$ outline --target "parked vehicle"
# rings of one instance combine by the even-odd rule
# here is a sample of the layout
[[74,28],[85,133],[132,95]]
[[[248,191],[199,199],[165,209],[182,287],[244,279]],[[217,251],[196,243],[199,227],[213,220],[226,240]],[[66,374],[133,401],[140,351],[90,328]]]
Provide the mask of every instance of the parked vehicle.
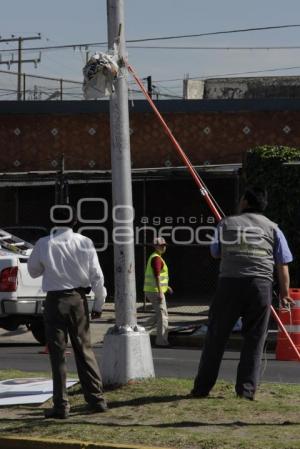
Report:
[[[42,277],[34,279],[30,277],[27,267],[27,262],[30,254],[33,248],[32,244],[0,228],[0,327],[9,331],[14,331],[21,325],[26,325],[33,335],[36,340],[42,345],[46,344],[43,316],[43,303],[45,298],[45,294],[42,289]],[[92,308],[93,298],[89,296],[88,301],[90,312]]]
[[21,239],[32,244],[32,245],[36,243],[36,241],[40,238],[48,235],[49,233],[48,229],[46,227],[38,226],[29,226],[15,225],[13,226],[3,227],[2,229],[10,234],[16,235]]
[[15,330],[21,325],[26,325],[38,342],[44,345],[45,341],[44,325],[42,315],[43,301],[45,297],[41,284],[41,278],[33,279],[29,276],[27,265],[27,261],[33,247],[33,245],[3,230],[0,230],[0,327],[11,331]]

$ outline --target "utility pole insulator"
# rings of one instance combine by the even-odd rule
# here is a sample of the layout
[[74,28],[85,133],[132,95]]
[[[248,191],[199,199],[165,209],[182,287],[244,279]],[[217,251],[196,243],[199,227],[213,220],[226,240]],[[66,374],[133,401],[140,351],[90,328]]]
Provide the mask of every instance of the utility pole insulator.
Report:
[[18,58],[16,61],[14,58],[14,54],[11,55],[11,59],[4,61],[0,60],[0,64],[6,64],[10,70],[11,64],[18,64],[18,69],[17,90],[17,99],[19,102],[22,98],[21,86],[22,80],[22,63],[32,63],[36,66],[39,61],[40,63],[41,57],[41,53],[39,59],[22,59],[22,45],[23,41],[28,40],[32,40],[41,39],[41,35],[39,32],[38,36],[24,37],[17,37],[12,36],[11,38],[5,39],[0,39],[0,43],[3,42],[18,42]]

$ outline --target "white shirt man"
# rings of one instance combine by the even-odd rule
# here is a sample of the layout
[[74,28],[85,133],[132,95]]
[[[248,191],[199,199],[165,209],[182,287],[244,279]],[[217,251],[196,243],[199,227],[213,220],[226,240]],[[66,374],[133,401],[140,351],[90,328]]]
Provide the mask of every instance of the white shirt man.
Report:
[[37,242],[28,261],[28,271],[33,278],[43,276],[42,284],[43,290],[47,293],[44,305],[44,317],[46,338],[51,362],[53,382],[53,408],[45,410],[45,418],[64,419],[68,417],[70,408],[66,386],[66,374],[65,351],[68,334],[73,348],[79,377],[85,399],[91,412],[104,412],[108,409],[103,394],[103,387],[100,371],[91,344],[89,325],[89,315],[86,295],[86,290],[91,287],[95,295],[92,318],[100,317],[106,294],[103,275],[94,245],[90,239],[77,233],[70,228],[57,228],[50,236],[42,238]]
[[88,238],[78,233],[74,233],[72,229],[64,227],[65,228],[58,228],[49,236],[39,239],[36,244],[28,261],[28,271],[33,278],[43,275],[42,287],[45,292],[66,290],[81,287],[85,288],[91,287],[95,295],[93,308],[93,312],[101,313],[107,292],[104,286],[104,277],[93,242]]

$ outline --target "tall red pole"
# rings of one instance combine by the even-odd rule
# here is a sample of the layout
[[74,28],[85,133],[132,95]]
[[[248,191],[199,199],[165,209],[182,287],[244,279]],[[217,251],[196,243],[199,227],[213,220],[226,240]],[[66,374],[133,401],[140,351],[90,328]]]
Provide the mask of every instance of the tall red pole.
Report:
[[200,190],[206,202],[212,211],[217,220],[220,221],[222,217],[216,207],[208,193],[207,189],[204,183],[192,165],[189,159],[181,147],[155,105],[153,101],[147,92],[141,81],[137,76],[132,67],[128,63],[127,65],[128,69],[139,86],[140,87],[151,106],[158,118],[166,133],[172,142],[175,149],[187,167],[190,173]]
[[[143,84],[132,67],[127,63],[128,70],[132,75],[138,85],[141,89],[146,98],[150,104],[154,112],[158,118],[166,133],[169,137],[175,149],[187,167],[190,173],[200,190],[200,191],[215,217],[219,221],[223,218],[217,209],[209,194],[206,186],[200,176],[192,165],[189,159],[174,136],[170,129],[155,105],[152,99],[147,92]],[[297,357],[300,362],[300,354],[296,346],[289,335],[276,312],[271,304],[271,311],[274,317],[282,331],[288,340],[294,351]]]

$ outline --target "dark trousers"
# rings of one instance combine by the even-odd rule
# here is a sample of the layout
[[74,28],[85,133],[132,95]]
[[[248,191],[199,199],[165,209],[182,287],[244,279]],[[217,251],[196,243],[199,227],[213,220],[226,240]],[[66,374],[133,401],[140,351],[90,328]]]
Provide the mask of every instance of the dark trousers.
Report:
[[45,302],[44,315],[46,335],[52,369],[53,381],[53,399],[54,407],[58,409],[68,409],[69,405],[66,386],[66,378],[67,374],[66,365],[65,352],[68,334],[74,351],[78,374],[85,400],[92,405],[100,401],[103,397],[103,389],[101,376],[94,353],[91,346],[91,342],[89,324],[89,315],[87,302],[84,292],[74,290],[69,292],[48,292]]
[[242,331],[243,341],[237,373],[235,390],[238,395],[253,398],[259,381],[261,360],[269,320],[272,297],[272,281],[262,278],[219,278],[216,294],[210,310],[209,324],[197,375],[195,379],[194,388],[195,392],[205,395],[209,393],[216,381],[224,351],[232,329],[238,318],[242,316]]

